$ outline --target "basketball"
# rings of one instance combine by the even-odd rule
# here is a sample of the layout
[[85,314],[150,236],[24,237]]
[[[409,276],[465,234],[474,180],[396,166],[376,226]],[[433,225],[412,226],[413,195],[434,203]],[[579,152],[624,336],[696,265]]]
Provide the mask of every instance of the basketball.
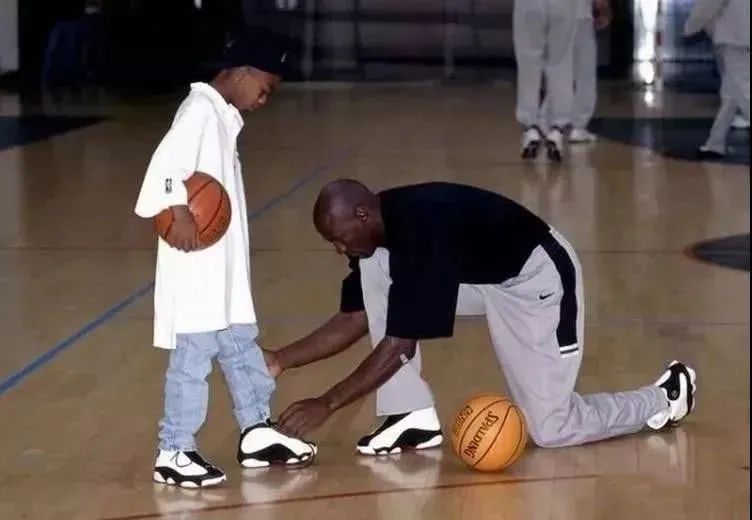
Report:
[[451,440],[454,451],[465,464],[472,468],[482,471],[500,471],[517,461],[523,453],[527,440],[527,431],[521,410],[505,397],[492,394],[484,394],[470,399],[458,412],[451,428]]
[[[229,197],[222,185],[215,179],[209,175],[201,172],[195,172],[190,178],[185,181],[189,209],[196,222],[199,234],[199,249],[204,249],[214,244],[222,238],[227,230],[231,219],[231,207]],[[156,231],[163,240],[167,236],[173,223],[173,216],[171,210],[167,208],[154,217]]]

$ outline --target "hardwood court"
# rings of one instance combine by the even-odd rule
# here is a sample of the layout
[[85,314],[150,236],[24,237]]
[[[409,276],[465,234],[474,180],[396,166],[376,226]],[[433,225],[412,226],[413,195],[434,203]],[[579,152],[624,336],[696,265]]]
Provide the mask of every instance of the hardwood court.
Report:
[[[151,478],[167,353],[151,347],[154,239],[149,226],[131,213],[147,160],[171,118],[178,98],[57,108],[57,113],[106,115],[106,121],[0,152],[0,517],[4,520],[198,518],[203,520],[316,518],[323,519],[608,519],[663,518],[722,519],[749,518],[749,273],[699,263],[682,252],[688,245],[704,239],[749,232],[749,167],[665,159],[658,151],[610,140],[574,149],[564,167],[518,160],[519,133],[513,118],[514,91],[511,85],[283,89],[268,107],[250,118],[240,141],[252,220],[253,290],[265,347],[276,348],[306,333],[336,309],[345,263],[316,235],[310,220],[310,208],[321,183],[339,176],[353,176],[378,188],[427,180],[452,180],[497,190],[529,206],[562,232],[579,250],[585,275],[587,329],[580,392],[615,391],[651,383],[675,356],[692,364],[699,372],[698,408],[682,428],[663,434],[643,434],[576,448],[547,450],[530,447],[521,460],[503,474],[479,474],[465,469],[448,448],[384,459],[356,458],[353,443],[373,425],[373,399],[348,407],[313,436],[321,444],[317,464],[301,471],[241,471],[234,459],[238,434],[220,371],[212,373],[210,416],[200,436],[201,452],[229,473],[226,487],[192,492],[153,484]],[[453,339],[424,343],[425,366],[445,426],[466,397],[480,391],[506,391],[482,320],[462,320]],[[624,84],[602,89],[600,117],[712,117],[714,97],[659,93],[652,107]],[[274,402],[277,413],[293,400],[315,395],[354,367],[369,347],[364,343],[339,357],[283,376]],[[0,116],[21,113],[13,97],[0,97]]]

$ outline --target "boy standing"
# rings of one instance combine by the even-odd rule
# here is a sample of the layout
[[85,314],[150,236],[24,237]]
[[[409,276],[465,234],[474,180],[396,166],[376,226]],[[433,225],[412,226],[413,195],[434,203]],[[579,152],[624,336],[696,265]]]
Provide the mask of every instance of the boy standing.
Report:
[[[188,96],[180,106],[170,128],[153,155],[140,191],[135,211],[141,217],[150,218],[169,206],[174,216],[174,223],[167,238],[158,240],[154,309],[154,346],[171,350],[166,376],[164,417],[159,424],[159,448],[153,475],[154,481],[185,487],[202,487],[220,484],[226,479],[225,474],[200,456],[196,449],[195,435],[205,420],[208,406],[208,386],[205,380],[211,370],[213,358],[217,357],[233,399],[234,413],[241,431],[237,457],[243,467],[261,467],[273,464],[300,464],[311,460],[315,454],[315,445],[280,433],[270,421],[269,398],[276,387],[256,341],[258,330],[251,292],[248,221],[243,182],[236,141],[243,124],[241,113],[262,107],[280,81],[286,55],[279,39],[268,32],[258,31],[233,41],[225,51],[222,69],[210,83],[194,83]],[[209,174],[222,184],[231,201],[232,218],[226,234],[212,247],[198,250],[197,226],[188,208],[184,181],[197,171]]]

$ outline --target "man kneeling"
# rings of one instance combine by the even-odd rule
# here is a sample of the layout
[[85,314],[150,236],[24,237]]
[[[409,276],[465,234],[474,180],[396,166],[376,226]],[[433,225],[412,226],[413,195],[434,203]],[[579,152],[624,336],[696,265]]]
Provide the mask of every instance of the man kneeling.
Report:
[[583,353],[583,297],[581,269],[575,251],[563,237],[527,209],[498,194],[463,185],[434,183],[396,188],[376,194],[355,180],[338,180],[323,187],[314,207],[314,223],[319,233],[350,259],[351,272],[343,282],[340,312],[314,332],[276,352],[265,352],[272,374],[335,355],[370,333],[374,349],[353,373],[319,397],[293,403],[280,417],[280,429],[298,437],[320,426],[333,412],[373,391],[377,391],[377,414],[386,418],[379,427],[358,442],[357,452],[370,455],[439,446],[443,439],[430,387],[422,378],[418,340],[452,336],[456,315],[485,315],[495,351],[513,397],[522,410],[532,439],[541,447],[571,446],[636,432],[647,426],[656,430],[675,425],[694,408],[695,371],[674,360],[655,384],[624,393],[580,395],[574,391]]

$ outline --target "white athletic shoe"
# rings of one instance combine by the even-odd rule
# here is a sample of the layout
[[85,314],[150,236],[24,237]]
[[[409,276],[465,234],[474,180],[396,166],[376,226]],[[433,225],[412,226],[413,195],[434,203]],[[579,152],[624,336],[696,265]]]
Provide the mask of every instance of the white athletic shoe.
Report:
[[196,451],[175,451],[159,450],[156,460],[153,475],[153,480],[159,483],[178,486],[186,488],[196,488],[214,486],[223,482],[227,479],[224,473],[201,457]]
[[312,443],[287,435],[277,430],[272,422],[268,421],[245,429],[241,434],[237,454],[237,460],[244,468],[260,468],[272,465],[299,466],[306,466],[312,463],[317,451],[317,446]]
[[382,455],[400,453],[404,450],[418,450],[436,447],[440,446],[443,441],[440,423],[435,408],[431,407],[403,414],[386,416],[381,425],[368,435],[360,439],[356,446],[357,452],[363,455]]
[[597,141],[597,136],[585,129],[573,128],[568,136],[568,142],[576,144],[585,143],[592,143]]
[[750,123],[742,114],[737,114],[734,118],[731,125],[735,129],[750,129]]
[[693,369],[678,361],[672,361],[668,368],[657,381],[655,385],[662,389],[666,396],[668,403],[667,409],[656,414],[647,421],[647,425],[654,430],[660,430],[666,427],[674,427],[683,419],[692,412],[695,406],[696,380],[696,373]]

